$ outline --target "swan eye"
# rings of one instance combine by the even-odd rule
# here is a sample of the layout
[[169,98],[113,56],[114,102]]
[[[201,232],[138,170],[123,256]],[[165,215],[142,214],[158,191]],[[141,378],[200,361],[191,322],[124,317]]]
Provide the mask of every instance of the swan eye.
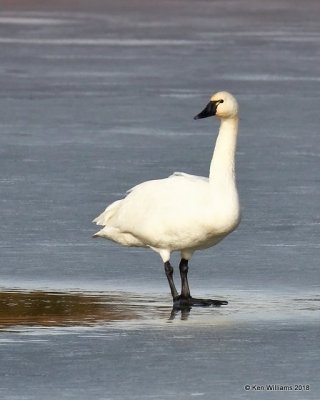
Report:
[[225,100],[221,99],[220,98],[219,103],[224,103],[224,101]]

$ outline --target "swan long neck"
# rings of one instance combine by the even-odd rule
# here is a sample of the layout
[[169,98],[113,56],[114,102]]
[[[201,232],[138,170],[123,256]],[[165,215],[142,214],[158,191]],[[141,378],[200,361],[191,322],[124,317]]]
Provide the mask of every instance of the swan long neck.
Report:
[[221,121],[220,127],[210,167],[209,181],[212,186],[218,185],[219,186],[236,182],[235,181],[235,157],[236,149],[239,118],[234,116],[233,118],[223,119]]

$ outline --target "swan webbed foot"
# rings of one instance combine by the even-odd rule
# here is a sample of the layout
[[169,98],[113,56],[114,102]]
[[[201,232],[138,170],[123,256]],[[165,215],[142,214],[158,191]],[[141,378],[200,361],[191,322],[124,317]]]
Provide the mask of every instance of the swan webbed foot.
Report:
[[189,309],[189,310],[193,307],[208,307],[212,306],[215,307],[219,307],[223,305],[227,305],[229,301],[222,300],[204,299],[194,298],[190,296],[188,297],[184,297],[180,295],[180,296],[175,297],[173,300],[173,308],[178,310]]

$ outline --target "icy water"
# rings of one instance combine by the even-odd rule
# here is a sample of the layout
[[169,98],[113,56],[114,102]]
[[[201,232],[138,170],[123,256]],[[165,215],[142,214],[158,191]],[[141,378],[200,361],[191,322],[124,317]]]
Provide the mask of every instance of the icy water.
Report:
[[[189,399],[319,399],[319,344],[320,276],[319,269],[320,187],[319,170],[320,24],[320,3],[308,0],[296,5],[288,0],[278,1],[106,1],[74,2],[0,1],[0,253],[0,398],[6,400],[78,399],[82,400]],[[216,90],[229,90],[237,96],[242,110],[237,158],[237,175],[243,215],[239,229],[215,248],[195,254],[190,266],[190,284],[193,295],[229,300],[229,304],[220,308],[194,308],[188,313],[174,313],[161,261],[152,251],[125,248],[90,238],[97,228],[90,222],[109,203],[121,197],[127,189],[144,180],[165,177],[176,170],[206,176],[219,123],[212,119],[192,121]],[[173,257],[176,268],[179,260]]]

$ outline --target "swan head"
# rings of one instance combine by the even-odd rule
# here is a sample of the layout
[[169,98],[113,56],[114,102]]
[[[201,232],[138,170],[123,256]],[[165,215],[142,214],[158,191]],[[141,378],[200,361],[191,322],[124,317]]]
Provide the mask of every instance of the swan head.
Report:
[[215,93],[211,98],[210,101],[206,106],[199,114],[194,117],[194,119],[199,119],[206,118],[211,116],[215,116],[221,119],[236,118],[238,115],[238,103],[234,96],[228,92],[224,91]]

